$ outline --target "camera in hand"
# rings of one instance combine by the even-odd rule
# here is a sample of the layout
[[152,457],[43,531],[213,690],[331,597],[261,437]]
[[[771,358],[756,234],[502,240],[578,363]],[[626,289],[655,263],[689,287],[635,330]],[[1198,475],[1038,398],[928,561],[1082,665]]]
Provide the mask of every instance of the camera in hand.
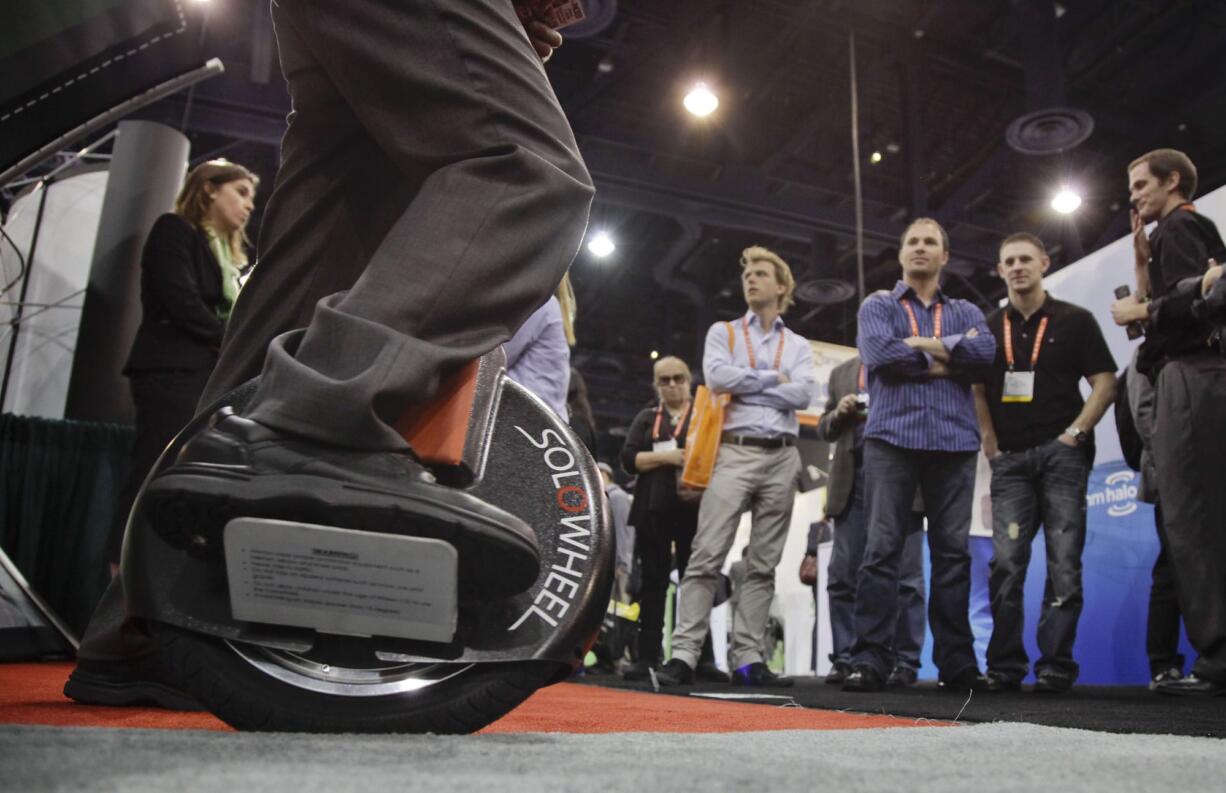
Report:
[[[1126,330],[1128,339],[1133,340],[1139,338],[1144,335],[1143,323],[1139,321],[1133,321],[1126,326]],[[1125,285],[1121,285],[1114,290],[1114,295],[1118,300],[1127,297],[1131,294],[1130,286]]]

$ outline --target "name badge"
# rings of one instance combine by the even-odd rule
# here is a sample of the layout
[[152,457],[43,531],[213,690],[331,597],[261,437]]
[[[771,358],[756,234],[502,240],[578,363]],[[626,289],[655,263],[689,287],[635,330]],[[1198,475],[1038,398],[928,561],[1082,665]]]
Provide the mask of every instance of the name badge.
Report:
[[1023,372],[1005,372],[1002,402],[1012,402],[1025,403],[1032,402],[1034,398],[1035,374],[1032,370]]
[[666,440],[653,442],[653,452],[671,452],[678,449],[678,445],[676,439],[670,439]]

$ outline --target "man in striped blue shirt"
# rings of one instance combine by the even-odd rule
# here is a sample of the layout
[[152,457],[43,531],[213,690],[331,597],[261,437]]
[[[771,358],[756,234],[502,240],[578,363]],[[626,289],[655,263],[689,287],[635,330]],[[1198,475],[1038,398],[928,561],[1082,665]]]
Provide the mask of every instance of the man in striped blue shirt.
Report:
[[968,545],[972,498],[980,437],[971,385],[971,375],[994,361],[995,343],[980,309],[970,302],[947,297],[939,287],[939,275],[949,259],[948,235],[937,222],[923,217],[912,222],[903,235],[899,255],[903,276],[892,291],[879,291],[866,299],[859,312],[858,348],[867,370],[871,410],[865,431],[864,466],[869,517],[867,542],[857,582],[855,613],[856,642],[852,651],[853,672],[844,682],[844,691],[881,691],[891,668],[897,614],[899,565],[917,485],[925,503],[931,561],[930,623],[934,638],[934,658],[942,685],[956,690],[981,689],[986,682],[978,670],[968,616],[971,560]]

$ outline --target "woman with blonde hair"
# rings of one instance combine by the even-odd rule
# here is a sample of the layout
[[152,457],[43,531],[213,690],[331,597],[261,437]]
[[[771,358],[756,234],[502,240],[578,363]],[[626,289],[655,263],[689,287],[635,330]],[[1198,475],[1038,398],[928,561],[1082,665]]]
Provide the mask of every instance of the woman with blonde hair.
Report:
[[239,272],[247,264],[245,227],[252,211],[258,178],[243,166],[223,160],[211,160],[191,169],[172,211],[157,218],[144,244],[141,260],[142,319],[123,373],[128,376],[135,409],[135,437],[130,478],[119,498],[108,544],[108,559],[117,564],[127,517],[140,485],[167,444],[194,415],[196,405],[217,360],[226,323],[240,288]]

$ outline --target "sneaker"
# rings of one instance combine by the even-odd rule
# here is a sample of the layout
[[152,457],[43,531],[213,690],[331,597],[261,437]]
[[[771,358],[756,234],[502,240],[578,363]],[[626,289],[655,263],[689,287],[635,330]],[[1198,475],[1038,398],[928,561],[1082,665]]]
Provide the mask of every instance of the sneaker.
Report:
[[662,686],[690,685],[694,682],[694,670],[687,664],[678,658],[672,658],[656,673],[656,681]]
[[939,680],[939,690],[958,693],[986,691],[990,680],[980,673],[976,667],[970,667],[950,678]]
[[824,678],[826,684],[833,685],[841,685],[852,672],[852,667],[847,661],[834,661],[830,670]]
[[164,682],[158,658],[153,652],[127,659],[110,661],[81,659],[70,675],[63,691],[65,696],[81,704],[115,706],[152,705],[172,710],[187,711],[204,711],[203,707],[190,695]]
[[755,662],[737,668],[732,675],[732,681],[735,685],[749,687],[790,687],[794,685],[794,680],[789,677],[777,675],[768,668],[765,663]]
[[1226,696],[1226,682],[1215,682],[1198,676],[1194,673],[1177,679],[1166,680],[1154,686],[1154,690],[1158,693],[1171,696],[1200,697],[1207,697]]
[[729,683],[730,679],[729,675],[719,668],[714,661],[708,660],[700,660],[694,671],[694,680],[701,682],[720,683],[725,684]]
[[1021,679],[994,672],[989,672],[987,676],[987,682],[985,686],[986,691],[992,693],[1015,692],[1021,690]]
[[842,683],[842,690],[853,692],[878,692],[885,689],[885,678],[875,668],[865,665],[857,665]]
[[1069,691],[1074,683],[1074,679],[1067,675],[1056,672],[1044,671],[1037,674],[1034,689],[1035,693],[1061,694]]
[[886,682],[887,688],[906,688],[915,684],[917,680],[917,671],[913,668],[902,666],[896,666],[891,672]]
[[175,462],[148,483],[144,497],[150,523],[164,539],[176,547],[221,555],[221,533],[228,520],[239,516],[276,519],[349,528],[381,530],[448,541],[459,551],[459,580],[478,597],[493,599],[523,592],[537,580],[541,557],[535,532],[521,519],[468,493],[436,483],[432,474],[408,452],[375,452],[333,447],[293,436],[236,415],[226,407],[213,416],[209,426],[184,444]]
[[1154,692],[1161,685],[1169,681],[1181,680],[1184,676],[1182,670],[1177,667],[1172,667],[1154,674],[1149,684],[1149,689]]

